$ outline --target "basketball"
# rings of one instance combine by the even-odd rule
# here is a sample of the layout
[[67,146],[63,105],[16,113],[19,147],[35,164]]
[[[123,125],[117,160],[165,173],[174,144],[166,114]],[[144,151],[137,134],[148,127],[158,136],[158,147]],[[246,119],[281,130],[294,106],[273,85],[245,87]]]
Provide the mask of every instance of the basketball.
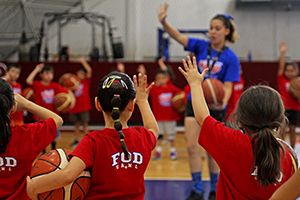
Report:
[[224,86],[222,82],[217,79],[213,79],[209,78],[205,80],[204,80],[202,84],[203,91],[205,99],[208,104],[213,104],[217,105],[221,103],[223,99],[225,92]]
[[73,91],[75,91],[78,87],[80,83],[79,78],[78,79],[77,75],[69,73],[67,73],[62,75],[60,81],[58,82],[62,83],[60,84],[67,88]]
[[300,100],[300,77],[296,77],[292,79],[291,79],[289,87],[289,91],[293,96],[299,100]]
[[175,93],[172,98],[172,105],[174,109],[178,112],[183,112],[185,109],[185,92],[177,92],[179,93]]
[[25,88],[22,92],[23,97],[24,97],[29,100],[32,101],[34,101],[35,97],[35,96],[34,92],[32,88]]
[[[74,182],[62,188],[60,188],[50,191],[38,194],[38,200],[49,200],[53,199],[58,200],[71,200],[84,199],[89,190],[91,182],[91,174],[87,171],[83,171]],[[58,170],[63,169],[67,165],[69,161],[68,156],[72,151],[67,149],[55,149],[57,150],[52,150],[40,156],[38,160],[35,163],[32,169],[30,176],[33,180]]]
[[72,98],[70,94],[66,93],[57,93],[59,94],[55,95],[53,103],[56,110],[61,113],[67,113],[70,109],[71,104],[72,100]]

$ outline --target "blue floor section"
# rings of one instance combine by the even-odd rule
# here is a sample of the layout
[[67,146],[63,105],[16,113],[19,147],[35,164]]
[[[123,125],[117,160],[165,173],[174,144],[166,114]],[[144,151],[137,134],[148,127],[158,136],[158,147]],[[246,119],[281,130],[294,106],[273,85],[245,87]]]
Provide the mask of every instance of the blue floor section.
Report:
[[[145,180],[146,193],[145,196],[144,200],[184,200],[189,196],[191,189],[192,186],[191,181],[166,180]],[[209,194],[210,189],[210,185],[208,180],[203,182],[204,190],[204,199],[207,199]]]

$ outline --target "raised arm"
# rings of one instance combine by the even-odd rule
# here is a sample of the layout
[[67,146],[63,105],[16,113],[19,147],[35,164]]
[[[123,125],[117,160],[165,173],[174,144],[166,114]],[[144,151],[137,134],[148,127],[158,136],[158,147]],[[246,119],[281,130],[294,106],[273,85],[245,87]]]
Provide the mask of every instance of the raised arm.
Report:
[[210,115],[209,112],[203,93],[202,87],[201,85],[205,75],[208,70],[208,68],[204,69],[204,70],[201,75],[198,71],[196,59],[197,58],[193,57],[193,63],[191,60],[189,56],[187,56],[187,63],[184,58],[182,61],[185,70],[184,70],[180,67],[178,68],[179,70],[183,75],[185,77],[191,88],[191,90],[192,104],[196,121],[201,127],[206,117]]
[[274,192],[270,199],[271,200],[293,200],[300,196],[300,189],[299,191],[300,185],[300,170],[296,170],[298,171],[286,182]]
[[63,121],[61,117],[53,112],[36,104],[31,101],[28,100],[22,96],[16,93],[14,93],[15,102],[17,103],[17,111],[27,110],[28,111],[35,115],[37,115],[40,119],[44,120],[50,118],[51,118],[55,121],[57,129],[58,128],[63,124]]
[[29,75],[26,80],[26,83],[31,86],[32,84],[33,86],[33,83],[34,79],[39,72],[43,69],[44,65],[43,63],[39,64],[38,64],[35,68]]
[[89,80],[92,76],[92,68],[91,67],[85,59],[84,56],[81,56],[79,59],[81,63],[86,70],[87,71],[86,76]]
[[159,133],[158,126],[156,121],[149,104],[148,99],[150,89],[153,87],[154,83],[153,81],[147,88],[147,76],[140,73],[139,73],[138,77],[138,81],[136,75],[133,76],[133,80],[136,91],[136,102],[139,108],[141,113],[144,126],[147,130],[152,131],[158,138]]
[[140,64],[137,69],[137,72],[143,74],[141,75],[146,75],[147,74],[145,66],[142,64]]
[[285,55],[287,48],[286,44],[283,42],[282,42],[279,47],[280,51],[280,56],[279,65],[277,73],[278,75],[282,75],[284,73],[285,59]]
[[162,5],[161,4],[159,9],[157,9],[158,18],[161,23],[162,24],[165,31],[174,39],[185,47],[187,47],[188,43],[188,37],[185,35],[181,33],[176,29],[173,27],[168,23],[166,21],[167,14],[166,13],[168,6],[167,2]]

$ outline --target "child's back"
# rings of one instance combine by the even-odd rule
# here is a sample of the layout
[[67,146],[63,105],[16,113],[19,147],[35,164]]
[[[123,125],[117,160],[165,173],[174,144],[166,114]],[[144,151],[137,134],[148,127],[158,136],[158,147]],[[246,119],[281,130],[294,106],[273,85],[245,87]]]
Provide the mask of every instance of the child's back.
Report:
[[[63,169],[47,175],[33,181],[28,181],[28,192],[29,196],[66,185],[75,180],[80,173],[86,169],[91,170],[92,178],[91,188],[85,199],[132,199],[143,200],[145,192],[144,174],[150,159],[151,153],[156,144],[156,138],[158,134],[158,127],[149,105],[148,100],[149,89],[154,85],[152,83],[147,89],[147,78],[139,74],[139,81],[134,75],[134,84],[127,75],[120,73],[112,73],[102,78],[99,84],[97,96],[95,99],[95,105],[98,111],[102,111],[105,122],[105,129],[88,133],[81,141],[76,148],[70,155],[72,158],[68,165]],[[127,123],[131,116],[136,102],[142,115],[144,127],[128,127]]]
[[[17,93],[13,94],[13,90],[6,80],[0,79],[0,105],[1,109],[0,118],[1,116],[0,125],[0,162],[1,166],[0,171],[0,199],[29,199],[26,192],[26,183],[25,178],[30,175],[32,164],[41,151],[49,145],[56,137],[56,128],[62,125],[62,120],[58,115],[35,104],[27,100]],[[8,113],[18,110],[23,110],[25,109],[37,115],[42,119],[40,122],[10,127],[10,118],[8,118]]]

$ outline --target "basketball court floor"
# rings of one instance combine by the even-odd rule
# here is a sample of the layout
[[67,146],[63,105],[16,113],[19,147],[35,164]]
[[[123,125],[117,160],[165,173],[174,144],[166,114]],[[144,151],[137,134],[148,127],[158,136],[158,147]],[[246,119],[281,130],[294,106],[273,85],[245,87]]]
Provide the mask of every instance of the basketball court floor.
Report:
[[[177,129],[179,130],[176,136],[176,146],[179,159],[175,161],[171,161],[169,154],[169,146],[168,141],[164,142],[162,156],[162,158],[158,160],[151,160],[148,166],[147,170],[145,174],[145,180],[146,192],[144,200],[184,200],[189,195],[191,186],[191,180],[186,147],[183,131],[182,129]],[[69,146],[73,141],[73,136],[72,127],[62,127],[61,131],[61,135],[57,142],[57,148],[64,148],[72,150],[76,149]],[[203,173],[204,185],[205,192],[204,196],[206,200],[208,198],[209,190],[209,174],[207,164],[207,157],[204,149],[202,149],[202,156],[204,163]],[[298,135],[297,142],[295,149],[299,159],[300,151],[300,136]],[[46,150],[50,150],[50,146],[48,146]],[[285,141],[289,141],[288,137]],[[96,128],[91,130],[97,130]]]

